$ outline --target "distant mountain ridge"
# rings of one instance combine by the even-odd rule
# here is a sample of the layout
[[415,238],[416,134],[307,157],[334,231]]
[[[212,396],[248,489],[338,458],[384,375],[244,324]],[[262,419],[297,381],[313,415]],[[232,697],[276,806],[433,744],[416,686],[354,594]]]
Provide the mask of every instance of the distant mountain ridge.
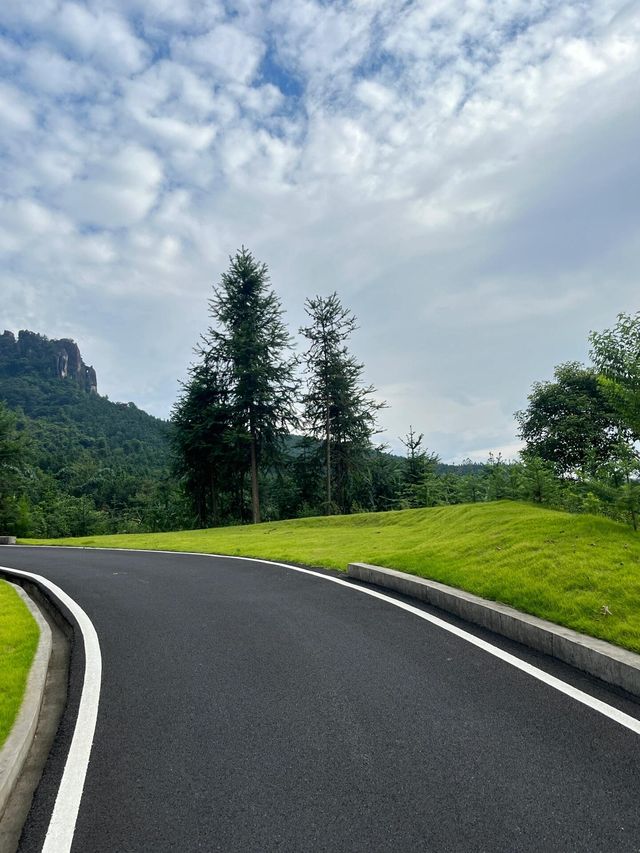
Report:
[[120,530],[155,529],[171,526],[179,509],[178,486],[171,479],[170,425],[129,403],[113,402],[98,393],[95,368],[84,363],[78,345],[71,339],[52,340],[41,334],[24,330],[16,336],[10,332],[0,335],[0,403],[13,411],[19,430],[29,439],[29,471],[24,484],[26,528],[34,535],[70,535],[81,530]]
[[71,339],[50,339],[39,333],[23,330],[16,337],[6,330],[0,337],[0,400],[10,408],[37,422],[63,427],[66,433],[65,449],[72,454],[67,464],[85,452],[99,446],[111,451],[110,464],[124,454],[133,468],[167,469],[169,461],[168,423],[141,410],[132,403],[113,402],[97,393],[96,370],[84,363],[78,345]]
[[43,378],[72,379],[84,392],[97,394],[97,378],[95,368],[84,363],[78,345],[71,339],[50,339],[43,335],[27,330],[20,330],[17,337],[7,329],[0,337],[0,375],[7,376],[38,375]]

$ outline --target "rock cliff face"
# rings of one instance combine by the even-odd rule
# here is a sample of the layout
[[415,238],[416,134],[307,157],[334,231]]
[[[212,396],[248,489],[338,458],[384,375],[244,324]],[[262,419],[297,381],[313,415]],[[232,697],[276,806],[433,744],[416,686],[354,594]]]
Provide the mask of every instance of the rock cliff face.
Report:
[[11,331],[5,331],[0,337],[0,371],[5,375],[21,375],[32,373],[53,378],[74,380],[86,393],[97,393],[97,378],[94,368],[84,364],[77,344],[71,339],[50,340],[45,336],[26,330],[20,330],[17,339]]

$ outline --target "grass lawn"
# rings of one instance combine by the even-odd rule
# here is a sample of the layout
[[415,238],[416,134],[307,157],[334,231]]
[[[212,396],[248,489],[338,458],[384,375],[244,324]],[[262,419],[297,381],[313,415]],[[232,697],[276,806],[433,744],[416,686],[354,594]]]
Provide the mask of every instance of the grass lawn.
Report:
[[38,645],[39,629],[28,608],[13,588],[6,581],[0,580],[0,748],[4,744],[20,708],[30,668]]
[[[640,536],[624,525],[591,515],[574,515],[513,502],[498,502],[325,518],[312,518],[248,526],[168,533],[117,535],[46,541],[51,544],[195,551],[260,557],[344,570],[349,562],[362,561],[393,568],[437,580],[640,652]],[[610,615],[603,614],[603,605],[609,609]]]

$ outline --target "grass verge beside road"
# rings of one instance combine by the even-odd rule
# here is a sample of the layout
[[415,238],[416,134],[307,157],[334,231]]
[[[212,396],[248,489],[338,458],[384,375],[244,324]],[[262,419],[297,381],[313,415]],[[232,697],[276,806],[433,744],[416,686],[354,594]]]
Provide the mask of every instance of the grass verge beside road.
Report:
[[2,747],[12,727],[21,705],[29,672],[37,648],[39,637],[39,629],[28,608],[13,588],[6,581],[0,580],[0,748]]
[[259,557],[344,570],[349,562],[366,562],[393,568],[443,582],[636,651],[640,653],[640,536],[625,526],[597,516],[569,514],[511,501],[347,516],[301,519],[257,525],[166,533],[118,535],[58,540],[23,540],[31,543],[188,551]]

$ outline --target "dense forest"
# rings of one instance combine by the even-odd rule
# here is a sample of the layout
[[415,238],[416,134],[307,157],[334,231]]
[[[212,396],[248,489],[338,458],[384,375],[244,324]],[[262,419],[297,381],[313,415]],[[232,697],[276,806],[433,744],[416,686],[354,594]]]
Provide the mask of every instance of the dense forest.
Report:
[[76,345],[70,341],[49,341],[45,336],[23,331],[16,340],[6,333],[0,339],[0,446],[14,448],[8,458],[1,459],[3,475],[0,487],[0,510],[3,527],[20,535],[59,536],[98,532],[169,528],[188,524],[189,517],[183,496],[170,471],[169,424],[142,411],[132,403],[115,403],[96,393],[96,373],[82,364]]
[[553,380],[533,384],[525,410],[515,413],[524,447],[517,462],[493,455],[483,464],[444,465],[436,453],[424,447],[424,436],[409,426],[401,458],[377,442],[379,412],[386,406],[362,380],[364,365],[351,353],[349,340],[357,321],[335,293],[306,300],[308,325],[298,330],[307,348],[297,355],[266,267],[243,248],[232,260],[210,302],[211,327],[201,336],[194,361],[168,423],[151,416],[130,403],[115,403],[98,394],[96,372],[83,363],[77,344],[25,331],[0,335],[0,532],[39,537],[182,529],[326,514],[365,512],[495,500],[526,500],[575,512],[599,513],[638,526],[640,499],[638,440],[640,436],[640,315],[620,315],[615,328],[591,335],[591,365],[570,362],[557,366]]

